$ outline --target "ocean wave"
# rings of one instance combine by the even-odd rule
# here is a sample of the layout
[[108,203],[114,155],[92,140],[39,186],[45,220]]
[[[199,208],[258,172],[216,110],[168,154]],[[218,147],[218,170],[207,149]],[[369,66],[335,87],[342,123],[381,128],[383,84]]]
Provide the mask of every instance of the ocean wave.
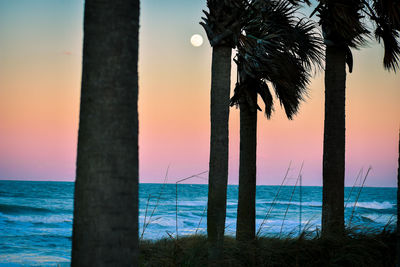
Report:
[[[179,201],[178,199],[178,205],[179,207],[183,206],[192,207],[200,207],[204,208],[207,204],[207,201],[203,201],[193,200],[194,201],[189,200],[185,200]],[[174,204],[175,206],[175,203]]]
[[[387,201],[381,202],[375,201],[371,201],[373,202],[358,202],[356,203],[356,207],[372,209],[379,210],[388,209],[394,209],[396,204],[391,203]],[[289,205],[298,206],[302,205],[304,207],[322,207],[322,202],[320,201],[298,202],[292,201],[294,202],[284,201],[276,201],[274,205]],[[270,201],[268,202],[257,202],[257,205],[267,205],[268,208],[274,202]],[[347,208],[354,207],[355,203],[356,202],[349,202],[345,204]]]
[[34,225],[38,227],[43,226],[47,228],[58,228],[63,226],[63,224],[70,225],[72,225],[72,220],[69,220],[67,219],[63,221],[59,220],[54,221],[56,222],[41,222],[43,221],[37,222],[33,222]]
[[56,224],[63,223],[72,224],[72,214],[67,216],[61,215],[52,215],[48,216],[44,215],[36,215],[30,216],[25,215],[21,216],[7,215],[4,216],[6,222],[9,223],[30,223],[35,224],[39,223],[48,224]]
[[[389,209],[393,209],[395,206],[395,204],[393,204],[387,201],[381,202],[373,201],[371,202],[358,202],[356,203],[356,207],[372,209],[379,210]],[[349,202],[347,205],[347,207],[354,207],[355,202]]]
[[372,222],[377,223],[381,225],[388,225],[396,223],[396,216],[395,216],[391,214],[377,214],[373,213],[375,214],[371,214],[363,215],[361,216],[363,220]]
[[286,201],[275,201],[275,203],[271,201],[261,202],[263,201],[257,201],[257,205],[265,205],[269,206],[274,203],[274,205],[288,205],[299,206],[301,205],[305,207],[322,207],[322,202],[318,201],[301,202],[297,202],[293,201],[292,202]]
[[10,245],[10,247],[12,247],[16,245],[18,246],[18,242],[23,239],[29,239],[33,240],[37,242],[42,241],[46,243],[54,241],[54,239],[63,239],[72,240],[72,233],[69,231],[61,231],[59,232],[55,232],[49,233],[45,232],[37,233],[23,233],[25,234],[18,233],[14,233],[3,235],[1,235],[1,238],[5,239],[14,240],[15,244],[13,243],[9,243],[4,245]]
[[[36,255],[28,253],[16,253],[14,254],[4,255],[0,255],[0,265],[7,266],[70,266],[70,261],[69,257],[60,257],[48,255]],[[7,265],[3,265],[4,262]]]
[[[147,226],[151,228],[156,227],[175,227],[176,225],[176,221],[175,217],[162,217],[158,216],[156,217],[151,219],[149,225]],[[140,225],[142,226],[143,222],[143,218],[139,218]],[[179,219],[178,217],[178,221],[179,223]],[[145,222],[148,223],[148,222],[149,221]],[[148,217],[147,219],[149,219]]]
[[8,204],[0,204],[0,213],[7,214],[14,214],[12,215],[21,214],[48,214],[53,212],[52,210],[44,208],[33,207],[29,206],[16,205]]

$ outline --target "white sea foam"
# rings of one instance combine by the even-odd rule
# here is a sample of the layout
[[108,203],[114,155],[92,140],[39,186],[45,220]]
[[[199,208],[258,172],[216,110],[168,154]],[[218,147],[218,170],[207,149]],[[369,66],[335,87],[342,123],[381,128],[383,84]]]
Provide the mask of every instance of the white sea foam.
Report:
[[391,224],[397,223],[396,222],[396,218],[394,215],[388,214],[380,214],[375,213],[371,214],[363,215],[363,217],[365,217],[374,222],[382,225]]
[[11,222],[28,223],[42,223],[47,224],[68,223],[72,223],[72,214],[70,215],[53,215],[47,216],[35,215],[31,216],[27,215],[22,216],[4,215],[3,216],[5,219]]
[[[391,209],[395,207],[395,204],[391,203],[387,201],[381,202],[374,201],[370,202],[357,202],[355,207],[359,207],[373,209]],[[301,205],[304,207],[322,207],[322,202],[318,201],[300,202],[302,203],[298,202],[292,201],[294,202],[284,201],[277,201],[274,203],[278,204],[283,205],[290,205],[297,206]],[[257,202],[257,205],[264,205],[268,207],[273,203],[272,201],[268,202]],[[353,207],[355,203],[356,202],[348,202],[346,207]]]
[[[192,201],[188,200],[182,200],[182,201],[178,199],[178,205],[181,206],[198,207],[203,207],[203,208],[207,205],[207,201],[200,201],[196,200]],[[175,203],[174,204],[175,206]]]
[[[287,201],[275,201],[276,204],[285,205],[291,205],[298,206],[302,205],[303,206],[318,207],[322,207],[322,202],[318,201],[299,202],[293,201],[291,202]],[[272,206],[270,205],[274,203],[272,201],[262,202],[264,201],[257,201],[257,205],[266,205],[267,207]]]
[[[387,201],[381,202],[373,201],[371,202],[358,202],[356,203],[356,207],[366,208],[379,210],[386,209],[393,209],[395,204],[393,204]],[[352,207],[354,206],[354,202],[349,202],[347,205],[347,207]]]
[[14,264],[9,264],[5,265],[1,264],[3,266],[20,266],[19,264],[23,265],[24,266],[31,266],[32,263],[40,263],[40,265],[34,264],[34,266],[70,266],[69,259],[70,258],[66,258],[54,256],[42,256],[34,254],[22,253],[15,253],[17,254],[0,255],[0,262],[16,263]]

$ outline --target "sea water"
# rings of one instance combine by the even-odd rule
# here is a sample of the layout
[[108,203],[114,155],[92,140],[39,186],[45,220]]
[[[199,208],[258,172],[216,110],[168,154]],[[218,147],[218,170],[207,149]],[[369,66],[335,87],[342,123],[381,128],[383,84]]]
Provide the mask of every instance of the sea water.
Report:
[[[73,214],[73,197],[74,183],[67,182],[0,181],[0,265],[13,266],[29,265],[52,266],[68,266],[70,261]],[[154,240],[171,236],[206,233],[207,185],[181,184],[140,184],[139,200],[140,204],[139,217],[140,229],[139,238]],[[256,225],[261,235],[284,236],[295,236],[304,231],[311,233],[320,228],[322,201],[322,187],[302,187],[300,192],[299,187],[287,186],[257,186],[256,203]],[[346,223],[361,229],[372,229],[381,230],[385,227],[394,227],[396,220],[396,188],[386,188],[357,187],[345,189],[346,208],[345,213]],[[238,191],[238,185],[228,185],[226,224],[226,234],[235,235]]]

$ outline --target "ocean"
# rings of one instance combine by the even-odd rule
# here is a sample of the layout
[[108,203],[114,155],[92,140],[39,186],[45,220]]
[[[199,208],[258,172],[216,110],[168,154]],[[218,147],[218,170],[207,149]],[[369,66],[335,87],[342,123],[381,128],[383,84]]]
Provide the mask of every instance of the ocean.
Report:
[[[68,266],[70,261],[73,212],[73,195],[74,183],[68,182],[0,181],[0,266]],[[179,184],[140,184],[139,238],[157,240],[175,234],[178,227],[178,236],[198,233],[206,234],[207,185]],[[287,186],[265,186],[259,185],[257,189],[256,203],[257,215],[256,221],[257,229],[262,225],[260,234],[274,236],[297,236],[300,231],[312,232],[320,228],[322,201],[322,187],[302,186],[300,195],[299,187]],[[365,187],[345,188],[346,207],[345,211],[346,223],[359,229],[372,229],[381,230],[385,227],[394,227],[396,222],[396,188],[377,188]],[[238,185],[228,185],[226,234],[234,235],[235,231],[238,189]]]

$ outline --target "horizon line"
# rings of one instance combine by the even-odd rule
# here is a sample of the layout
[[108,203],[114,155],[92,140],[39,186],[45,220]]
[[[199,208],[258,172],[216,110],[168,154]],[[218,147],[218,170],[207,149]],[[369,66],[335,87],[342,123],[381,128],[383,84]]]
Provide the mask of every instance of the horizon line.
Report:
[[[67,180],[33,180],[13,179],[6,179],[0,178],[0,181],[23,182],[58,182],[75,183],[75,181]],[[365,185],[362,187],[376,188],[399,188],[396,186],[377,186]],[[176,182],[157,183],[155,182],[139,182],[139,184],[177,184]],[[183,184],[188,185],[208,185],[208,183],[178,183],[178,184],[183,185]],[[257,186],[282,186],[279,184],[257,184]],[[302,187],[324,187],[321,185],[302,185]],[[233,185],[238,186],[238,184],[227,183],[229,184],[227,185]],[[292,187],[295,185],[281,185],[284,186],[288,186]],[[347,187],[349,188],[353,186],[344,186]],[[362,186],[354,186],[355,187],[360,187]],[[296,186],[299,187],[299,185]]]

